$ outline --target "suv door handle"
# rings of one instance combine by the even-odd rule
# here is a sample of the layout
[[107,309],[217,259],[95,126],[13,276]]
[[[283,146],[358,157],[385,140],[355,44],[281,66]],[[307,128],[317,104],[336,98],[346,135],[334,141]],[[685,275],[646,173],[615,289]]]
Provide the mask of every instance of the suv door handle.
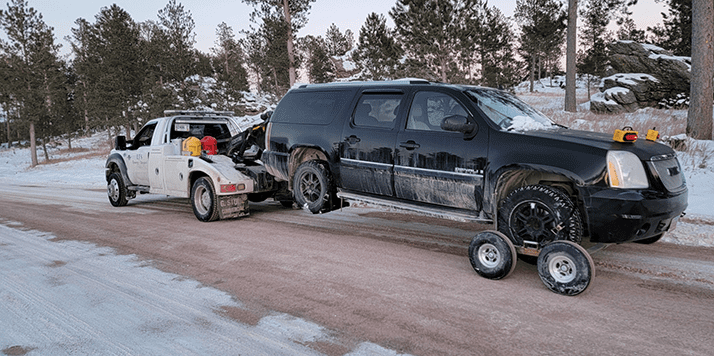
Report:
[[361,139],[354,135],[352,135],[345,139],[345,141],[346,141],[350,144],[355,144],[361,141]]
[[412,140],[408,140],[410,141],[400,143],[400,147],[406,148],[408,150],[413,150],[419,148],[420,146],[419,144]]

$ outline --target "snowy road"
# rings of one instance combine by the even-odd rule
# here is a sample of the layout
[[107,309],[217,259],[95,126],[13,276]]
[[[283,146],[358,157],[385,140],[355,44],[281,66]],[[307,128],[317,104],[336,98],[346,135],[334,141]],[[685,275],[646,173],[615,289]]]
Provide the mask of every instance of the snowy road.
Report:
[[482,226],[355,207],[320,215],[284,209],[275,203],[254,204],[250,218],[204,224],[196,220],[186,200],[143,195],[123,208],[111,207],[103,190],[59,189],[26,184],[0,186],[0,353],[13,354],[61,355],[66,354],[169,355],[188,354],[265,355],[392,355],[407,353],[416,355],[633,354],[676,354],[707,355],[714,347],[714,249],[668,244],[612,246],[593,255],[598,273],[592,287],[579,297],[562,297],[544,288],[534,267],[520,262],[512,276],[497,282],[478,277],[470,267],[465,252],[472,234]]

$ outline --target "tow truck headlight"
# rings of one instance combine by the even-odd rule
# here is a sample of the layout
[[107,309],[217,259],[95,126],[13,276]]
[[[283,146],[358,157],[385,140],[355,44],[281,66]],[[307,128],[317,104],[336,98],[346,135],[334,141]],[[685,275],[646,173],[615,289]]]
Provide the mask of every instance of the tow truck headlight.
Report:
[[648,181],[643,165],[637,156],[633,153],[626,151],[608,151],[607,155],[608,175],[608,182],[611,187],[619,188],[642,189],[650,187]]

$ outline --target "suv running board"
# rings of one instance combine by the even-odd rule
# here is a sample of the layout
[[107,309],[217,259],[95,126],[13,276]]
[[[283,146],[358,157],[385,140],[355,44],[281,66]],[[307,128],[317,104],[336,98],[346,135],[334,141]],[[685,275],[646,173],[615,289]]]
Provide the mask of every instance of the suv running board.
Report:
[[462,222],[474,222],[484,224],[492,224],[493,220],[480,216],[475,216],[452,208],[442,207],[434,207],[399,201],[399,202],[388,199],[348,192],[338,189],[337,196],[342,199],[358,201],[370,204],[399,209],[405,210],[429,216]]

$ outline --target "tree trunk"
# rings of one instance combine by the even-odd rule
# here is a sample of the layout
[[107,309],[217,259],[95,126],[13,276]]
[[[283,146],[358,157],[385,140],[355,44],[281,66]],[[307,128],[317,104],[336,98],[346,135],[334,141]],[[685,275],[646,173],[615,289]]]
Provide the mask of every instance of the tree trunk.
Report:
[[289,64],[289,72],[290,88],[294,85],[296,81],[296,73],[294,55],[294,49],[292,29],[291,18],[288,2],[290,0],[283,0],[283,7],[285,19],[287,26],[287,48]]
[[33,121],[30,121],[29,125],[30,135],[30,139],[31,161],[31,167],[34,167],[38,165],[38,162],[36,148],[36,141],[35,126]]
[[686,129],[687,135],[695,139],[706,140],[712,140],[712,119],[714,95],[713,81],[714,77],[714,47],[712,42],[714,38],[714,12],[712,0],[692,0],[692,56],[690,93],[690,104]]
[[83,97],[84,109],[85,129],[85,135],[88,135],[90,127],[88,111],[87,87],[85,81],[81,81],[84,88]]
[[570,112],[577,112],[576,93],[576,64],[577,28],[577,0],[568,0],[568,18],[566,47],[566,84],[564,110]]
[[130,123],[126,123],[124,126],[126,140],[128,141],[131,140],[132,136],[131,135],[131,125]]
[[8,147],[11,147],[11,142],[12,144],[10,125],[10,120],[9,115],[6,115],[6,131],[7,135]]
[[531,55],[530,60],[530,71],[529,75],[530,87],[530,91],[531,93],[534,92],[534,79],[535,61],[535,57],[532,53]]
[[48,162],[49,160],[49,156],[47,148],[47,138],[42,138],[42,146],[45,158],[45,162]]

